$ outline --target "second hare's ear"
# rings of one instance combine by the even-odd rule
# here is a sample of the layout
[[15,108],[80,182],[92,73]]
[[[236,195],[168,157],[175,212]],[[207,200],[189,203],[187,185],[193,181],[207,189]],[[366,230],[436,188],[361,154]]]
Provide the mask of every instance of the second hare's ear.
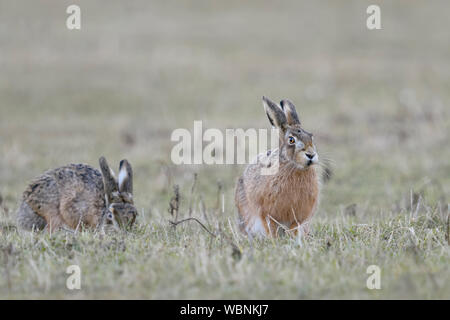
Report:
[[288,100],[283,100],[279,103],[281,107],[285,113],[287,119],[287,123],[290,125],[299,125],[301,124],[295,107],[293,103]]
[[105,191],[105,193],[110,203],[113,197],[113,193],[118,193],[118,186],[114,173],[110,167],[109,166],[105,158],[102,156],[99,160],[99,164],[101,169]]
[[285,115],[283,111],[277,104],[273,102],[269,99],[263,96],[263,105],[269,120],[272,125],[273,126],[284,131],[286,130],[287,124],[287,120]]
[[126,192],[130,194],[134,193],[133,192],[133,174],[131,166],[128,161],[124,159],[120,162],[118,183],[120,192]]

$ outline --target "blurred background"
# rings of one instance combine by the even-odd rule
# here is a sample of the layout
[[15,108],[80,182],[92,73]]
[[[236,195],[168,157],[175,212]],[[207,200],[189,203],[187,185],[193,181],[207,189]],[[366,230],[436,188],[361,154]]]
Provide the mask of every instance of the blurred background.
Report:
[[[447,205],[450,188],[450,109],[450,29],[448,1],[375,1],[381,8],[382,31],[366,29],[366,9],[373,1],[143,1],[2,1],[0,5],[0,192],[12,220],[12,214],[28,181],[49,168],[73,162],[84,162],[98,167],[98,158],[103,154],[116,169],[121,158],[126,158],[134,165],[136,202],[145,219],[166,216],[173,184],[179,184],[183,194],[191,187],[194,173],[198,173],[198,188],[207,205],[216,202],[217,184],[221,182],[225,194],[227,215],[234,216],[233,194],[235,181],[243,170],[243,166],[174,166],[170,159],[172,131],[177,128],[192,130],[194,120],[203,120],[203,128],[270,128],[262,107],[261,97],[265,95],[276,101],[287,98],[295,103],[305,129],[314,133],[320,157],[331,161],[334,171],[332,179],[325,185],[318,216],[331,218],[347,210],[356,210],[362,216],[398,210],[419,197],[432,204]],[[66,29],[66,9],[71,3],[81,6],[81,31]]]

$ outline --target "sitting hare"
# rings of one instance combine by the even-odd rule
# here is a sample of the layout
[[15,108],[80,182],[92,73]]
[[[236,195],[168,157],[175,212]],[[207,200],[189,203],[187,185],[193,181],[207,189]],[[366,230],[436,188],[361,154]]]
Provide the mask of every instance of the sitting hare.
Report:
[[17,213],[17,219],[19,227],[30,230],[41,230],[46,228],[50,231],[56,230],[62,227],[73,229],[83,226],[93,228],[102,227],[106,224],[113,224],[120,227],[130,226],[134,223],[137,213],[133,203],[132,169],[127,160],[121,160],[119,174],[117,181],[105,158],[101,157],[99,161],[101,172],[87,164],[71,164],[48,171],[33,180],[23,194],[23,198]]
[[[235,199],[240,218],[241,230],[251,235],[278,236],[278,226],[292,230],[296,235],[301,225],[307,233],[307,223],[312,216],[318,205],[319,193],[319,181],[317,171],[318,157],[313,140],[313,135],[302,128],[294,105],[288,100],[281,101],[280,106],[263,96],[264,108],[271,124],[279,130],[279,148],[269,151],[265,154],[260,154],[256,162],[248,165],[243,174],[238,180],[235,195]],[[271,174],[261,174],[262,169],[272,167],[279,168]]]

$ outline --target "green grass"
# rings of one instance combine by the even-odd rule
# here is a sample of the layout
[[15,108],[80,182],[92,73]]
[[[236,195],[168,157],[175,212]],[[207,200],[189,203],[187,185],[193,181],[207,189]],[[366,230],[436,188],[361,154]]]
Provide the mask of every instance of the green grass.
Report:
[[[214,225],[220,222],[221,232],[213,226],[208,227],[219,235],[215,238],[203,231],[197,224],[170,226],[164,221],[154,221],[139,225],[136,229],[128,233],[102,235],[90,232],[82,232],[78,234],[29,234],[21,235],[14,230],[1,232],[3,273],[9,275],[2,282],[2,298],[140,298],[158,299],[189,298],[193,299],[216,298],[304,299],[318,298],[447,298],[449,293],[448,244],[444,236],[446,223],[439,214],[420,212],[416,215],[405,212],[403,214],[391,215],[362,224],[357,219],[341,215],[332,220],[316,219],[313,233],[301,242],[294,238],[286,237],[276,240],[250,240],[236,232],[233,223],[223,216],[210,216],[209,220]],[[66,268],[73,264],[80,266],[82,272],[81,291],[65,289]],[[372,264],[381,268],[381,290],[370,290],[366,288],[367,268]],[[233,241],[242,251],[242,255],[235,251],[228,241]]]
[[[448,226],[450,183],[450,67],[448,1],[415,2],[411,7],[408,1],[381,1],[383,31],[366,31],[365,11],[370,1],[351,1],[337,5],[334,0],[317,2],[289,1],[276,5],[269,1],[186,2],[170,4],[163,1],[110,2],[79,1],[82,11],[82,30],[74,33],[65,29],[65,7],[71,3],[47,1],[0,1],[0,71],[0,193],[3,199],[0,210],[0,298],[333,298],[450,298]],[[287,97],[296,104],[305,129],[314,133],[320,157],[332,161],[334,175],[323,188],[320,207],[313,220],[311,235],[300,243],[292,238],[250,241],[237,231],[233,198],[235,182],[244,166],[175,166],[170,160],[170,133],[177,128],[193,129],[193,120],[203,120],[203,128],[269,128],[260,100],[263,94],[277,101]],[[102,236],[93,232],[44,234],[19,233],[15,227],[14,211],[29,180],[50,168],[77,161],[97,166],[99,156],[105,155],[114,168],[125,157],[134,166],[135,200],[140,213],[135,231]],[[181,186],[180,219],[190,211],[218,236],[212,237],[193,221],[172,227],[168,210],[174,184]],[[82,290],[70,292],[65,286],[67,266],[77,263],[82,269]],[[381,290],[366,289],[367,266],[378,265],[381,269]],[[225,213],[218,209],[218,183],[223,185]],[[194,194],[190,194],[194,173],[199,174]],[[241,249],[240,257],[228,242],[232,241]]]

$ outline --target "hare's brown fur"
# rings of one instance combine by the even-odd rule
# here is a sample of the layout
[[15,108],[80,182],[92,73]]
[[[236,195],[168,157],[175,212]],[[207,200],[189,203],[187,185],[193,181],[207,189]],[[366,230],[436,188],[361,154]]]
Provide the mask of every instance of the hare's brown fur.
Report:
[[[300,165],[298,159],[306,152],[316,152],[312,140],[312,135],[301,129],[297,114],[288,114],[296,109],[288,110],[273,104],[271,108],[278,108],[285,114],[285,118],[279,114],[280,119],[272,121],[273,114],[268,114],[272,124],[280,127],[280,147],[265,154],[259,155],[257,161],[248,166],[237,183],[235,198],[237,208],[240,215],[242,231],[252,234],[263,234],[269,236],[274,236],[278,234],[278,224],[296,233],[300,226],[307,227],[307,223],[312,216],[318,205],[319,195],[319,181],[316,166],[309,163],[304,166]],[[293,136],[302,141],[303,151],[288,147],[284,141],[285,136]],[[269,168],[277,164],[280,165],[273,175],[261,175],[262,167]]]
[[[93,167],[83,164],[72,164],[55,169],[50,170],[33,180],[26,189],[23,194],[23,203],[27,205],[34,213],[45,220],[50,229],[55,229],[65,226],[74,229],[81,224],[88,226],[94,226],[98,225],[106,207],[103,182],[101,173]],[[20,214],[27,216],[19,211],[19,222],[21,222],[21,218]]]
[[[124,202],[120,200],[112,201],[113,197],[120,198],[119,186],[104,158],[100,158],[103,174],[98,170],[86,164],[72,164],[50,170],[33,180],[24,191],[22,201],[17,214],[18,224],[24,229],[42,229],[46,227],[51,231],[63,227],[74,229],[81,227],[97,227],[106,220],[113,220],[109,205]],[[132,181],[130,176],[127,183],[123,183],[124,186],[129,184],[130,194],[126,193],[129,199],[132,191],[131,186]],[[133,210],[132,201],[128,201],[129,209]],[[128,168],[131,176],[131,167]]]

